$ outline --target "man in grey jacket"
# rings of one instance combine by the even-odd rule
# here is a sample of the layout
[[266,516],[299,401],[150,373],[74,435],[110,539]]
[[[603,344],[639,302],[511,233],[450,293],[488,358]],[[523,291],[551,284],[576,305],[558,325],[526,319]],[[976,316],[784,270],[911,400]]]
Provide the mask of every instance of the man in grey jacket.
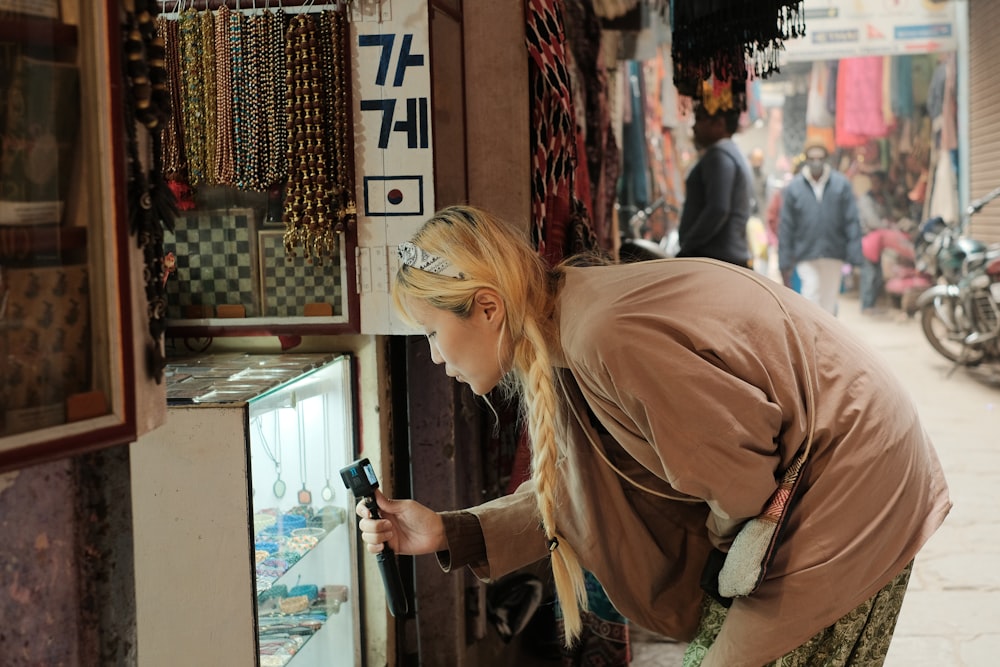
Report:
[[805,162],[801,170],[785,188],[778,234],[779,265],[785,285],[790,285],[793,272],[797,272],[801,283],[801,294],[835,315],[842,281],[844,265],[861,266],[862,262],[860,222],[857,203],[850,181],[827,163],[828,151],[822,141],[808,140],[805,149]]

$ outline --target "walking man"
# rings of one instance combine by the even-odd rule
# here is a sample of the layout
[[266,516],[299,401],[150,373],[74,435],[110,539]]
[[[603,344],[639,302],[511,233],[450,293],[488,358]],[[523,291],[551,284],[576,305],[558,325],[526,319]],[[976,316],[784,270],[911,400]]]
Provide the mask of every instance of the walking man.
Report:
[[747,160],[731,138],[738,126],[739,109],[718,110],[712,115],[700,104],[695,107],[694,144],[704,151],[686,179],[686,196],[678,229],[679,257],[708,257],[747,267],[752,264],[747,239],[747,222],[751,211],[753,179]]
[[790,286],[793,272],[797,272],[803,295],[835,316],[845,263],[856,267],[862,265],[861,233],[857,203],[849,179],[827,163],[829,152],[820,140],[810,140],[806,142],[804,166],[785,188],[779,228],[779,264],[784,283]]

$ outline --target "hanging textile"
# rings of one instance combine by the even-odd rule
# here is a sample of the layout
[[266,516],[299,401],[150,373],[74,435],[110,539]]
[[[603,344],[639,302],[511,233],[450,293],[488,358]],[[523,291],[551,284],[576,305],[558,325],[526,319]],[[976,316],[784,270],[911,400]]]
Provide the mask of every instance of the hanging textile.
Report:
[[529,57],[529,87],[531,99],[531,117],[530,144],[532,152],[532,237],[540,253],[553,265],[565,256],[596,248],[596,242],[584,204],[576,195],[575,171],[577,167],[578,133],[573,106],[562,12],[557,0],[526,0],[526,41]]
[[[803,0],[670,0],[669,5],[675,83],[682,94],[696,98],[701,83],[712,78],[732,82],[734,94],[741,109],[745,109],[745,84],[750,75],[765,78],[779,70],[779,56],[787,39],[805,35]],[[665,12],[666,0],[659,0],[660,11]]]
[[[599,246],[609,253],[613,247],[612,222],[615,193],[619,170],[617,144],[611,128],[611,116],[608,97],[609,80],[601,59],[602,33],[600,22],[591,4],[583,0],[565,0],[563,7],[569,56],[572,66],[570,80],[578,83],[572,87],[576,94],[574,98],[578,127],[583,129],[583,147],[581,163],[576,172],[586,174],[588,194],[584,200],[591,217],[591,224]],[[584,188],[577,187],[578,193]]]
[[806,124],[805,137],[811,139],[820,139],[827,148],[828,152],[832,154],[835,146],[834,134],[835,118],[829,107],[830,91],[834,85],[833,76],[834,71],[830,62],[818,61],[812,64],[809,80],[809,85],[806,100]]
[[840,147],[853,148],[863,146],[872,138],[885,138],[889,131],[883,114],[882,91],[883,66],[881,56],[870,56],[844,59],[840,61],[837,73],[836,145]]
[[627,225],[630,217],[650,204],[648,150],[646,128],[645,105],[645,82],[639,61],[631,60],[624,63],[626,93],[624,100],[626,105],[622,128],[622,144],[623,164],[618,199],[620,204],[619,234],[630,235]]

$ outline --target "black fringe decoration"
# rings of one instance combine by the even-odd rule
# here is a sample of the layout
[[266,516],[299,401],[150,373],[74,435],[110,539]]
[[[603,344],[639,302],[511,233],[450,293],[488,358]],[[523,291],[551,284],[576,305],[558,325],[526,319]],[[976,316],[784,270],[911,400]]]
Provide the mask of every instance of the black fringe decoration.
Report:
[[805,36],[805,18],[802,0],[659,0],[655,0],[662,15],[670,8],[672,32],[672,55],[674,66],[674,83],[682,95],[697,96],[701,82],[714,78],[723,81],[731,81],[735,98],[740,98],[745,106],[745,85],[748,77],[765,78],[779,71],[779,59],[785,40]]
[[[163,342],[166,325],[166,301],[164,255],[164,230],[173,230],[177,207],[176,201],[163,176],[162,131],[170,114],[164,44],[157,34],[154,21],[158,4],[152,0],[134,0],[135,10],[128,13],[123,24],[125,99],[126,156],[128,164],[127,191],[129,234],[135,237],[144,257],[144,278],[149,330],[152,340],[147,350],[147,372],[158,383],[162,383],[166,361],[163,351]],[[151,147],[148,170],[140,156],[139,134],[143,129],[148,133]]]

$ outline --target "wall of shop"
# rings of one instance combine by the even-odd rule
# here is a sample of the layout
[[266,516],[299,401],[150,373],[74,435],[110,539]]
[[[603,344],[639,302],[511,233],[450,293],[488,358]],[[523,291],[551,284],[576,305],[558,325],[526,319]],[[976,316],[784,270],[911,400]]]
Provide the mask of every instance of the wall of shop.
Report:
[[[996,55],[1000,46],[1000,3],[984,0],[969,0],[970,47],[969,80],[969,187],[971,200],[980,197],[1000,186],[1000,90],[996,77]],[[988,243],[1000,242],[1000,203],[994,202],[981,210],[971,221],[969,232],[974,237]]]

